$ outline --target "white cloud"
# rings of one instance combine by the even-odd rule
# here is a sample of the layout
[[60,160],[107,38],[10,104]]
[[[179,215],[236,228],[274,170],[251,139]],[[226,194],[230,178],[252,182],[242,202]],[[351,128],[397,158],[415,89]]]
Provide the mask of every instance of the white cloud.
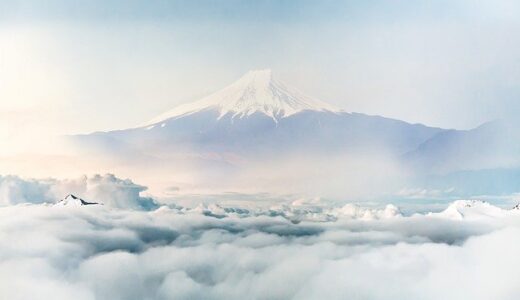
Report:
[[370,251],[324,265],[322,270],[297,294],[296,298],[311,299],[319,297],[330,299],[415,299],[511,299],[518,297],[520,290],[514,279],[519,275],[520,260],[515,258],[515,253],[520,249],[519,228],[509,228],[483,236],[470,238],[463,246],[450,246],[443,244],[424,244],[420,245],[400,244]]
[[91,200],[94,202],[100,202],[110,207],[116,208],[139,209],[152,209],[158,207],[152,198],[140,196],[140,193],[146,189],[146,187],[138,185],[127,179],[123,180],[118,178],[111,174],[97,175],[89,177],[85,176],[75,179],[67,179],[63,180],[53,179],[24,179],[17,176],[0,176],[0,205],[10,205],[24,203],[54,203],[65,197],[68,194],[73,194],[86,200]]
[[[331,214],[344,209],[327,206],[311,209],[300,201],[297,205],[255,210],[208,205],[191,209],[163,207],[155,211],[119,210],[103,206],[61,208],[43,205],[16,205],[0,207],[0,298],[15,299],[181,299],[255,299],[260,298],[281,299],[294,298],[317,299],[516,299],[520,294],[520,289],[515,281],[520,273],[520,260],[517,254],[520,249],[520,212],[505,210],[478,218],[451,219],[442,215],[432,216],[417,214],[410,216],[396,216],[374,208],[357,208],[371,212],[380,217],[368,219],[360,215],[337,215],[334,219],[310,216]],[[467,216],[473,207],[458,204],[473,204],[478,215],[484,206],[469,201],[456,204]],[[114,183],[108,176],[94,182]],[[300,222],[292,222],[297,215]]]

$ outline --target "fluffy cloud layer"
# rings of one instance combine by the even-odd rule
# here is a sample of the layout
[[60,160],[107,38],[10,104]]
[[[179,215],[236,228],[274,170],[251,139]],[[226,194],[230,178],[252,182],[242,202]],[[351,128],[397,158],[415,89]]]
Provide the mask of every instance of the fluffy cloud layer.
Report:
[[99,202],[111,207],[117,208],[140,209],[153,209],[158,207],[152,198],[140,196],[140,193],[146,189],[146,187],[138,185],[127,179],[123,180],[118,178],[111,174],[105,175],[95,175],[91,177],[84,176],[80,178],[70,180],[44,179],[25,179],[15,176],[0,176],[0,206],[10,205],[24,203],[54,203],[63,198],[68,194],[74,194],[88,200]]
[[382,209],[369,209],[351,205],[336,208],[305,205],[300,202],[263,210],[255,210],[213,205],[192,208],[164,207],[151,211],[114,209],[107,206],[64,207],[44,205],[17,205],[0,207],[0,298],[5,299],[318,299],[517,299],[520,294],[517,278],[520,274],[520,211],[504,210],[480,202],[458,201],[442,213],[422,215],[402,216],[392,205]]

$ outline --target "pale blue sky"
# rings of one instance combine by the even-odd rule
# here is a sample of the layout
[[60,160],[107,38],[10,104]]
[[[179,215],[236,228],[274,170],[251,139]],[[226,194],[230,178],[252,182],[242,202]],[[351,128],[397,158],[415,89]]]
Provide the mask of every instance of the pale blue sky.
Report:
[[139,124],[180,103],[195,100],[228,84],[250,69],[271,68],[279,78],[311,95],[351,111],[382,115],[442,127],[469,128],[503,115],[515,115],[520,109],[520,3],[515,1],[359,1],[58,1],[0,1],[0,138],[0,145],[10,145],[15,138],[26,135],[59,134],[128,127]]

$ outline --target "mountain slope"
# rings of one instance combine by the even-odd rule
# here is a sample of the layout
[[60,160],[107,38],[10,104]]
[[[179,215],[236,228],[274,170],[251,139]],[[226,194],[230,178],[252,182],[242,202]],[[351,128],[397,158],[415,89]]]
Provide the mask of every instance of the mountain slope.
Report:
[[415,125],[400,121],[376,116],[345,112],[328,104],[305,95],[293,88],[288,87],[274,78],[270,70],[250,71],[233,84],[201,100],[179,106],[157,117],[140,127],[118,131],[104,132],[74,137],[84,146],[96,144],[106,149],[108,145],[116,145],[117,155],[127,155],[131,152],[133,157],[144,155],[164,157],[178,152],[191,153],[231,154],[247,160],[268,158],[273,155],[277,158],[297,153],[326,155],[333,154],[360,154],[399,155],[412,150],[443,130],[422,125]]
[[271,70],[262,70],[250,71],[237,81],[223,89],[198,101],[181,105],[156,117],[145,124],[145,126],[159,123],[165,120],[208,110],[218,111],[219,119],[226,115],[240,118],[252,115],[256,113],[261,113],[270,117],[276,121],[281,118],[286,117],[305,110],[337,112],[338,109],[328,104],[312,98],[303,94],[295,89],[286,86],[282,83],[273,78]]
[[382,117],[348,112],[305,95],[275,79],[270,70],[250,71],[233,84],[196,102],[181,105],[136,128],[73,136],[69,138],[94,165],[108,166],[108,171],[119,170],[136,178],[142,176],[154,183],[158,181],[167,188],[171,186],[182,189],[233,190],[238,187],[257,192],[269,189],[286,192],[306,190],[346,193],[356,196],[369,192],[383,193],[400,185],[447,190],[470,196],[477,190],[480,194],[497,193],[519,190],[515,182],[504,183],[503,177],[512,172],[520,175],[520,169],[510,170],[505,168],[520,166],[520,135],[511,121],[488,123],[472,130],[444,130]]
[[338,113],[314,111],[305,111],[273,121],[271,117],[258,112],[244,118],[235,118],[231,115],[220,116],[216,111],[203,111],[197,113],[163,121],[159,126],[103,133],[99,136],[109,136],[118,141],[137,146],[142,149],[151,149],[167,151],[180,150],[187,147],[191,150],[212,151],[231,151],[245,155],[280,153],[280,151],[292,151],[301,150],[308,153],[323,152],[365,153],[382,152],[395,155],[410,151],[429,138],[438,133],[440,129],[411,124],[381,117],[352,113]]
[[513,166],[519,162],[520,144],[519,140],[520,136],[509,122],[503,120],[486,123],[472,130],[451,130],[440,132],[420,145],[414,150],[408,153],[403,156],[403,161],[413,168],[422,172],[427,171],[434,173],[445,173],[463,170],[477,170]]

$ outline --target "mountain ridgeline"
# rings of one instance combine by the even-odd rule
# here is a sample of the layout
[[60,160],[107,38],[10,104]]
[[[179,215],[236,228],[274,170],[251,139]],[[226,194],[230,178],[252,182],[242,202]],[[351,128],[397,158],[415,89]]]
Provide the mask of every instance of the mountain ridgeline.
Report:
[[233,153],[245,159],[266,158],[272,155],[280,156],[289,155],[294,152],[320,154],[349,154],[360,153],[381,154],[397,156],[414,150],[420,145],[444,130],[382,117],[346,112],[333,106],[312,98],[274,79],[270,70],[250,71],[236,82],[225,88],[199,101],[182,105],[171,110],[136,128],[76,136],[79,141],[88,144],[106,145],[105,149],[112,148],[108,145],[118,145],[115,149],[130,148],[134,151],[155,155],[167,153],[189,151],[219,153]]
[[449,130],[410,123],[388,118],[348,112],[321,101],[305,95],[275,79],[269,69],[249,72],[233,84],[198,101],[178,106],[137,127],[128,129],[72,136],[71,140],[84,151],[131,162],[146,161],[163,166],[176,166],[172,161],[195,161],[198,168],[211,169],[216,165],[236,169],[250,162],[278,161],[297,156],[304,157],[303,164],[317,157],[332,159],[336,157],[384,157],[398,162],[403,167],[422,176],[462,171],[501,168],[513,165],[518,162],[519,152],[517,135],[502,122],[487,123],[473,130]]

